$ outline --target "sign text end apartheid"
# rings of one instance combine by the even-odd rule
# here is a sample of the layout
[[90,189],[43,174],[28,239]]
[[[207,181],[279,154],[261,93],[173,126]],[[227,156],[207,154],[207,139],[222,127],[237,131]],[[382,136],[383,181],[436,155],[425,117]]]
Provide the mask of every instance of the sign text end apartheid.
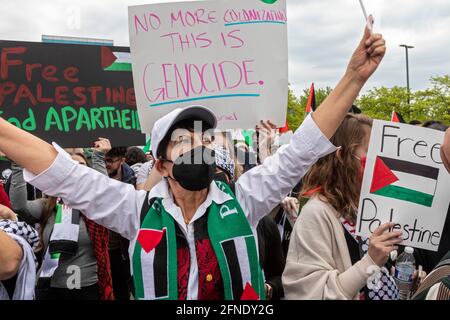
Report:
[[145,144],[145,138],[142,134],[136,104],[131,72],[131,60],[128,48],[65,44],[56,44],[9,41],[0,41],[0,116],[16,126],[32,133],[49,142],[56,142],[65,147],[89,147],[100,137],[109,138],[114,146],[121,146]]

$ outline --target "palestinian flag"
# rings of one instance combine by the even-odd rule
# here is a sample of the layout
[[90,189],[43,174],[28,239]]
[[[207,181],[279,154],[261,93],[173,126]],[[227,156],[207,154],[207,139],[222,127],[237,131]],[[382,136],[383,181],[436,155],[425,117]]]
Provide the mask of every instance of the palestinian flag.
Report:
[[169,240],[167,236],[166,229],[161,230],[145,229],[141,229],[138,234],[137,241],[142,248],[140,256],[141,268],[140,273],[134,276],[142,277],[141,281],[145,284],[138,290],[143,291],[143,298],[151,300],[168,298],[169,294],[169,269],[168,271],[167,266],[160,261],[168,262],[169,256]]
[[427,207],[432,207],[433,200],[436,192],[439,169],[433,167],[401,160],[378,156],[375,163],[370,193],[385,197],[392,198],[413,203]]
[[50,253],[49,249],[47,249],[42,263],[40,278],[51,278],[54,274],[59,264],[59,260],[61,256],[61,253]]
[[252,238],[247,236],[247,237],[238,237],[225,241],[221,243],[222,250],[224,254],[228,268],[228,275],[231,280],[231,287],[234,299],[249,300],[259,300],[259,296],[251,285],[252,281],[251,276],[251,262],[248,254],[249,250],[248,245]]
[[314,84],[313,82],[310,88],[309,98],[308,99],[305,112],[306,116],[312,112],[314,112],[316,109],[316,101]]
[[285,133],[289,131],[289,127],[288,120],[286,120],[285,126],[281,128],[279,128],[279,132],[280,134]]
[[405,123],[404,119],[403,118],[400,113],[395,112],[395,109],[392,113],[391,122],[401,123]]
[[101,47],[101,61],[102,69],[106,71],[119,71],[132,72],[131,53],[127,52],[112,52],[110,48],[106,47]]

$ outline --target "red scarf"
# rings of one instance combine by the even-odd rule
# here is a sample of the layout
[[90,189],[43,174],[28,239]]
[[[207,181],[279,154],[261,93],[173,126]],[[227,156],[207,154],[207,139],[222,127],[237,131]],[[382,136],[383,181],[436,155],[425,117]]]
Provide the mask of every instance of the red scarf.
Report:
[[86,225],[92,243],[97,265],[98,283],[100,292],[101,300],[114,300],[111,272],[110,260],[108,251],[109,233],[108,229],[101,226],[90,220],[83,215],[82,216]]

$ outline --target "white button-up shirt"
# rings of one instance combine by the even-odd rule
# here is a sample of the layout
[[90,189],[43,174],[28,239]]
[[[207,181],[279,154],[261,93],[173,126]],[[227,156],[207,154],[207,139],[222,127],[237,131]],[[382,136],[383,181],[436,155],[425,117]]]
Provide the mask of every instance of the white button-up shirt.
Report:
[[[85,166],[79,165],[74,161],[58,146],[54,144],[59,153],[53,164],[46,170],[37,176],[24,169],[24,179],[48,195],[62,198],[65,204],[81,211],[90,219],[103,226],[120,234],[130,240],[130,257],[133,252],[140,225],[140,213],[146,195],[146,191],[136,191],[132,186],[109,178]],[[262,165],[256,167],[242,175],[235,184],[236,197],[244,212],[255,235],[258,222],[284,199],[310,168],[318,159],[337,150],[323,134],[309,115],[294,135],[290,144],[282,147],[272,156],[267,158]],[[184,233],[188,242],[191,262],[188,286],[188,299],[197,299],[198,293],[198,271],[194,239],[194,222],[203,216],[213,201],[218,204],[222,204],[230,199],[230,196],[223,192],[213,182],[210,186],[206,200],[199,207],[190,223],[186,225],[180,208],[175,204],[170,190],[167,181],[163,180],[150,191],[149,199],[157,197],[161,198],[165,209],[174,219]]]

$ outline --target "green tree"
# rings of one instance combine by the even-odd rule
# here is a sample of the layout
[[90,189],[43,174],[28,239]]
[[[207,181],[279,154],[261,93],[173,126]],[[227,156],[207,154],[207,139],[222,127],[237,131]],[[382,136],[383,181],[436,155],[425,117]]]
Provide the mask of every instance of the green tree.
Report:
[[[303,90],[301,95],[297,98],[289,87],[288,94],[288,121],[290,130],[296,130],[300,125],[305,118],[305,114],[307,102],[309,97],[310,89],[308,88]],[[319,106],[331,92],[332,90],[330,87],[315,89],[316,105]]]
[[[410,104],[408,104],[408,93],[406,88],[396,86],[391,88],[383,87],[376,87],[361,95],[355,103],[365,114],[375,119],[386,120],[390,120],[393,110],[401,114],[406,122],[417,120],[424,122],[428,120],[438,120],[450,125],[450,75],[436,76],[430,79],[430,87],[425,90],[412,91],[410,94]],[[288,92],[288,113],[289,129],[296,130],[304,119],[306,106],[309,95],[309,88],[303,90],[300,96],[297,98],[289,87]],[[316,89],[316,103],[318,107],[331,92],[333,88],[328,87]]]
[[364,94],[357,100],[356,105],[361,109],[363,113],[375,119],[386,120],[390,120],[393,110],[398,112],[405,118],[411,118],[409,114],[412,108],[407,105],[407,88],[397,87],[390,88],[382,87],[372,89],[365,94]]
[[301,108],[300,102],[299,100],[295,95],[290,87],[288,89],[288,105],[287,116],[289,127],[290,130],[294,130],[299,127],[304,118],[305,111],[306,110]]
[[410,93],[410,106],[407,102],[408,98],[407,89],[402,87],[385,88],[385,87],[375,88],[364,94],[357,100],[357,104],[365,114],[376,119],[390,120],[393,109],[402,115],[406,122],[413,120],[418,120],[423,122],[429,120],[438,120],[450,125],[450,77],[446,75],[434,77],[430,78],[431,87],[425,90],[414,91]]

